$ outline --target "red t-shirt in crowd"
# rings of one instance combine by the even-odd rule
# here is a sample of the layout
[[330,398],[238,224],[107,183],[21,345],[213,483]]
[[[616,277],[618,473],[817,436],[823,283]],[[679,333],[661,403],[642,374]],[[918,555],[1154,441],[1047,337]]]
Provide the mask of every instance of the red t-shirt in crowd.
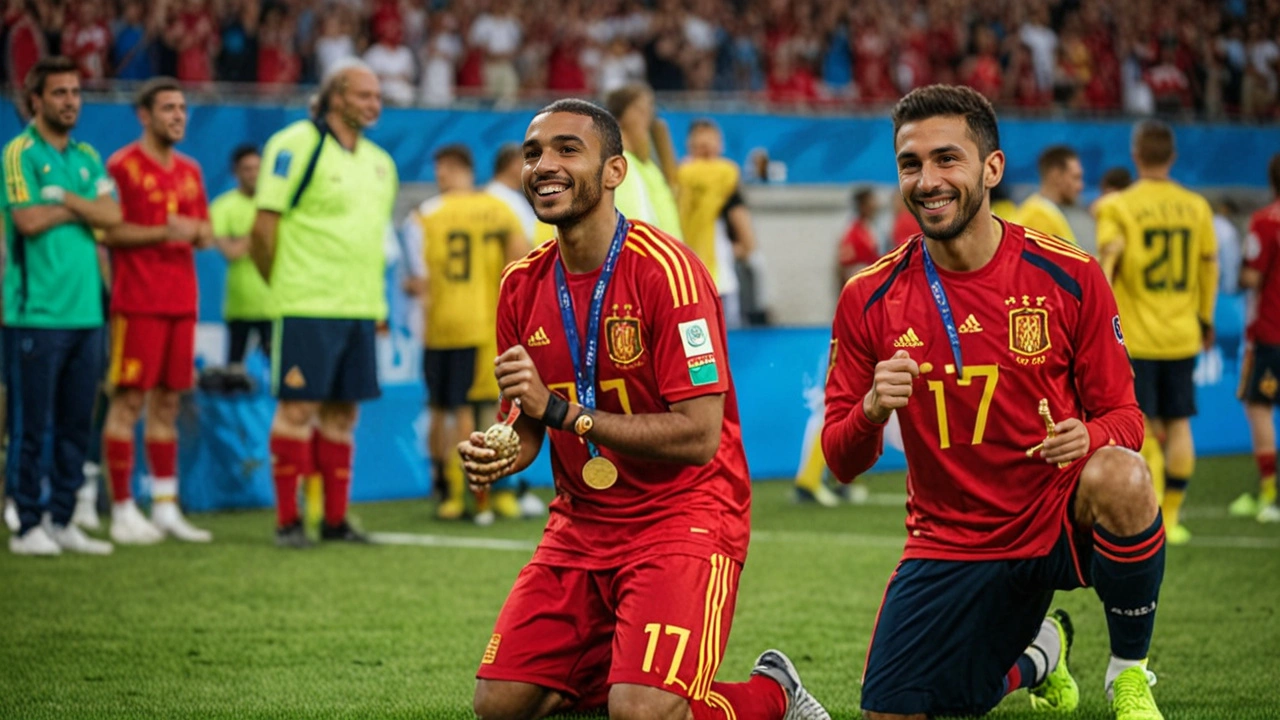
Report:
[[[197,312],[197,288],[192,244],[186,241],[171,240],[165,242],[111,250],[112,282],[111,313],[175,316],[194,316]],[[147,226],[166,225],[169,214],[208,219],[208,204],[200,166],[195,161],[175,151],[171,165],[166,168],[141,149],[140,143],[134,142],[119,150],[108,159],[107,169],[117,185],[124,222]]]
[[980,560],[1038,557],[1047,554],[1070,521],[1066,507],[1086,460],[1082,458],[1061,469],[1025,452],[1047,437],[1037,404],[1044,397],[1056,422],[1078,417],[1088,428],[1091,450],[1114,443],[1135,450],[1142,444],[1144,430],[1113,293],[1096,261],[1071,244],[1001,220],[1002,238],[996,253],[985,266],[967,273],[937,269],[958,331],[963,377],[958,374],[953,351],[923,268],[923,235],[908,242],[853,279],[843,290],[835,316],[822,443],[827,463],[838,478],[848,482],[871,467],[883,448],[883,428],[866,417],[862,401],[872,385],[875,365],[904,350],[921,366],[912,399],[898,414],[908,466],[905,558]]
[[1256,343],[1280,346],[1280,199],[1254,213],[1251,219],[1244,252],[1245,266],[1262,273],[1262,285],[1252,293],[1249,304],[1249,318],[1246,330],[1247,339]]
[[[597,408],[608,413],[668,413],[672,404],[715,393],[725,396],[719,448],[709,463],[698,467],[643,459],[605,448],[597,449],[619,469],[616,484],[606,489],[593,489],[583,480],[582,469],[591,456],[585,443],[572,431],[547,430],[557,497],[550,503],[550,519],[532,562],[593,570],[615,568],[647,553],[720,553],[743,563],[749,540],[750,479],[741,437],[736,398],[727,358],[723,314],[715,284],[705,267],[686,246],[648,224],[633,221],[604,298],[598,349]],[[575,375],[557,298],[555,268],[560,262],[556,240],[541,245],[506,271],[500,293],[497,333],[499,351],[524,344],[549,389],[576,403]],[[580,337],[584,343],[591,297],[600,271],[566,275]]]

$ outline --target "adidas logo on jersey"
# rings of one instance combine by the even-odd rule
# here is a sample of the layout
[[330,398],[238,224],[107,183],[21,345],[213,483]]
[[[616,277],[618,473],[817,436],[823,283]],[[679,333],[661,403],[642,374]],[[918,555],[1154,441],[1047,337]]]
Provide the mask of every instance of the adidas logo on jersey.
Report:
[[550,340],[543,327],[539,326],[537,330],[528,338],[527,345],[531,347],[538,347],[550,345]]
[[969,314],[965,321],[958,329],[958,333],[978,333],[983,331],[983,328],[973,314]]
[[924,344],[916,334],[913,328],[909,327],[907,331],[900,336],[894,343],[894,348],[922,347]]

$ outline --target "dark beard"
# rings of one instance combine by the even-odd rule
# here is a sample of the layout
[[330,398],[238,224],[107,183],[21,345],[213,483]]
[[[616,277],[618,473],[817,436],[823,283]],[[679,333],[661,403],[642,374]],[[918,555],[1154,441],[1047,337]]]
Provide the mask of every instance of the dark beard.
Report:
[[573,183],[575,195],[569,207],[558,214],[544,214],[536,207],[536,193],[532,196],[531,201],[537,217],[541,222],[562,227],[571,227],[577,224],[591,212],[600,202],[603,194],[602,189],[602,182],[604,165],[602,162],[593,182],[583,184]]
[[71,130],[75,128],[75,123],[65,124],[58,118],[56,114],[47,114],[43,116],[44,123],[53,131],[60,134],[69,134]]
[[954,220],[948,225],[938,228],[933,228],[925,222],[917,204],[912,203],[911,210],[925,236],[936,241],[949,241],[960,235],[969,225],[980,210],[987,191],[983,179],[979,177],[979,181],[976,191],[970,194],[967,204],[958,212]]

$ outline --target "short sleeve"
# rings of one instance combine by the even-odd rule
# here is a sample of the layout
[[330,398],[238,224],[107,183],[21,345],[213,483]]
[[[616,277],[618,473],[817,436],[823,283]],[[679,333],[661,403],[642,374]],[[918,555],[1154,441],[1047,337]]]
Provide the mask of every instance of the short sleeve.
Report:
[[231,221],[231,213],[228,208],[228,204],[224,198],[220,197],[213,202],[209,208],[209,217],[213,233],[215,237],[229,237],[233,234],[230,229]]
[[85,167],[88,173],[87,184],[91,189],[93,198],[108,196],[116,199],[117,195],[116,182],[109,176],[98,152],[86,143],[80,143],[79,147],[85,156]]
[[11,141],[5,149],[4,158],[5,200],[9,208],[21,208],[40,203],[40,184],[36,164],[26,152],[27,138],[23,135]]
[[[310,158],[310,152],[314,152],[316,143],[313,133],[307,133],[290,127],[277,133],[269,139],[264,149],[255,195],[256,205],[260,209],[283,214],[287,211]],[[310,139],[310,143],[303,143],[302,139]]]
[[718,294],[705,269],[700,264],[690,263],[683,254],[677,254],[668,279],[646,283],[649,293],[646,304],[653,316],[650,333],[659,392],[665,402],[670,405],[700,396],[727,393],[729,389],[729,368],[721,307]]
[[197,195],[193,205],[193,215],[197,218],[207,220],[209,219],[209,202],[202,172],[199,166],[192,162],[191,170],[197,186]]

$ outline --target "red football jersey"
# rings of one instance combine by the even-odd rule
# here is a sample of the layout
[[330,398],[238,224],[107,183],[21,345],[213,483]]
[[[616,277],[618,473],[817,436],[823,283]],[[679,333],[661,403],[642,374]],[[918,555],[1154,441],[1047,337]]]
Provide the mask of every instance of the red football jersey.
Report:
[[909,404],[898,412],[908,466],[907,540],[905,557],[961,560],[1038,557],[1047,553],[1060,533],[1064,509],[1085,461],[1077,460],[1063,470],[1025,452],[1046,438],[1046,426],[1037,411],[1040,399],[1047,399],[1055,423],[1075,416],[1087,422],[1091,448],[1114,444],[1136,450],[1143,440],[1143,425],[1113,294],[1096,262],[1077,248],[1058,239],[1002,221],[1002,241],[992,260],[976,271],[960,273],[938,269],[958,330],[964,378],[957,376],[951,345],[925,276],[922,260],[923,236],[916,237],[849,281],[842,294],[834,320],[833,359],[827,386],[823,444],[826,460],[838,478],[848,481],[870,468],[882,451],[883,426],[872,424],[863,411],[863,398],[871,388],[875,364],[904,349],[922,366]]
[[[197,314],[197,290],[192,243],[184,241],[167,241],[161,243],[111,250],[113,282],[111,304],[111,312],[177,316]],[[143,151],[136,141],[122,148],[108,159],[107,169],[117,185],[123,217],[126,222],[148,226],[165,225],[170,214],[208,219],[208,204],[200,167],[194,160],[175,151],[171,167],[165,168]]]
[[[619,468],[615,485],[599,491],[585,484],[581,470],[590,457],[586,444],[571,431],[548,430],[557,495],[550,505],[550,518],[533,562],[606,570],[646,552],[721,553],[743,563],[749,539],[750,482],[726,351],[723,314],[714,283],[705,267],[686,246],[648,224],[633,221],[606,293],[600,325],[597,377],[597,407],[604,412],[632,414],[668,412],[672,404],[713,393],[726,395],[719,448],[710,463],[699,467],[647,460],[599,447],[599,452]],[[560,261],[555,239],[542,245],[506,270],[500,295],[497,335],[499,349],[525,345],[544,382],[564,398],[577,403],[574,370],[559,309],[554,268]],[[565,274],[575,308],[579,337],[585,341],[590,298],[600,270],[584,274]]]
[[[1280,201],[1276,201],[1254,213],[1251,220],[1244,253],[1245,266],[1262,273],[1262,285],[1249,296],[1246,338],[1251,342],[1269,345],[1280,345],[1280,314],[1276,310],[1280,305]],[[1269,312],[1260,312],[1260,308],[1267,308]]]

